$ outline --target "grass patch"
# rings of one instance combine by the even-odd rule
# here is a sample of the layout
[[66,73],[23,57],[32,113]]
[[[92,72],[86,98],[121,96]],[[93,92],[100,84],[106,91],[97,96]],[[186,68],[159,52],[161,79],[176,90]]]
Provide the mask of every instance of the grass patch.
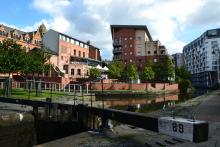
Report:
[[[64,92],[58,92],[52,91],[52,94],[51,91],[46,90],[42,90],[42,93],[41,91],[40,96],[36,96],[36,92],[35,90],[31,90],[30,93],[28,90],[20,89],[12,89],[11,93],[11,97],[13,98],[26,99],[43,99],[48,98],[50,97],[54,99],[63,97],[64,96],[68,96],[68,93]],[[3,91],[4,90],[0,89],[0,95],[4,96],[3,95]]]

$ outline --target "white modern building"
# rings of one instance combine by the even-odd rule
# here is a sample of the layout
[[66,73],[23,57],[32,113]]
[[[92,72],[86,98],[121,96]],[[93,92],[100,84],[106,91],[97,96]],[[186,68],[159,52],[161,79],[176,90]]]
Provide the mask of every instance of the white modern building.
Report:
[[215,87],[220,83],[219,78],[220,78],[219,71],[220,46],[219,47],[220,41],[220,28],[216,29],[208,30],[205,32],[199,37],[190,43],[185,46],[184,45],[183,51],[184,57],[184,61],[188,71],[192,74],[192,79],[194,86],[199,87]]

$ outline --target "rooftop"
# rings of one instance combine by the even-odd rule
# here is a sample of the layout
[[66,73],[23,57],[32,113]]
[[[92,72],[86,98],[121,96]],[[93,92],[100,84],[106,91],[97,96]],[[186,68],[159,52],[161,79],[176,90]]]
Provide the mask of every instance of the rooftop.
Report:
[[114,28],[125,28],[132,29],[141,30],[145,30],[145,31],[147,34],[151,42],[152,41],[153,41],[148,29],[146,25],[110,25],[111,29],[111,33],[112,33]]

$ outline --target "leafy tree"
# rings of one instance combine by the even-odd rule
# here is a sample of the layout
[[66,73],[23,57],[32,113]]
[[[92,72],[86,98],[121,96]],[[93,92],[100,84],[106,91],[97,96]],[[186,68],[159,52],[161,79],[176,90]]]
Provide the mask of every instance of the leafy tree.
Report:
[[137,68],[135,64],[130,64],[128,67],[127,71],[128,73],[128,78],[131,80],[137,80],[138,79],[138,75]]
[[191,80],[192,75],[190,74],[192,73],[188,72],[185,66],[182,66],[178,68],[177,66],[175,69],[175,70],[176,81],[183,80],[181,79]]
[[99,69],[95,68],[91,68],[90,71],[90,78],[93,79],[94,79],[101,76],[101,71]]
[[179,84],[179,88],[181,93],[185,93],[189,92],[188,90],[189,88],[190,92],[193,92],[194,90],[194,88],[191,81],[191,73],[187,71],[185,66],[181,66],[179,69],[178,66],[175,70],[176,79],[175,79],[178,84]]
[[166,56],[164,60],[164,64],[162,69],[164,72],[163,79],[166,81],[170,79],[168,78],[173,78],[174,76],[175,71],[174,68],[174,63],[173,65],[171,58],[170,60],[169,56]]
[[141,77],[142,77],[142,80],[148,81],[152,81],[154,79],[155,75],[155,74],[152,67],[152,63],[150,62],[148,62],[144,68],[144,69],[143,73]]
[[115,61],[111,64],[110,64],[108,68],[109,68],[108,75],[110,78],[121,79],[123,79],[123,75],[125,74],[124,71],[125,68],[123,63],[120,61]]
[[24,66],[25,59],[24,61],[25,50],[19,45],[14,41],[10,39],[6,39],[8,40],[3,40],[2,44],[1,42],[0,45],[0,73],[8,73],[10,78],[11,73],[13,73],[21,71]]
[[161,69],[163,68],[161,64],[159,62],[155,62],[152,66],[152,67],[154,74],[154,80],[157,81],[162,81],[163,79],[163,72],[165,72]]

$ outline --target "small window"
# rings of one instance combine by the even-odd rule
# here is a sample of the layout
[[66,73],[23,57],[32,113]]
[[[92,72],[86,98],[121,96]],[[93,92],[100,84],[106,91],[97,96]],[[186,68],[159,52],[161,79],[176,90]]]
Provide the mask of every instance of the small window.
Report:
[[154,51],[154,54],[157,54],[157,51]]
[[130,55],[132,55],[132,52],[130,52]]
[[79,51],[79,57],[81,57],[81,51]]
[[150,50],[149,52],[148,50],[148,54],[151,54]]
[[85,52],[83,52],[83,56],[85,59]]
[[132,37],[128,38],[131,40],[134,38]]
[[70,39],[68,37],[66,41],[69,42],[70,42]]
[[71,69],[71,75],[74,75],[74,69]]
[[124,39],[125,40],[127,40],[126,36]]
[[61,60],[63,60],[63,56],[61,56]]
[[124,53],[125,57],[127,54],[128,53]]
[[127,48],[127,45],[125,43],[124,47]]
[[140,36],[138,36],[137,39],[139,41],[141,41],[142,37]]
[[130,48],[134,47],[132,46],[134,45],[130,44]]
[[77,75],[81,75],[81,69],[77,69]]
[[74,48],[74,56],[76,56],[76,50]]

